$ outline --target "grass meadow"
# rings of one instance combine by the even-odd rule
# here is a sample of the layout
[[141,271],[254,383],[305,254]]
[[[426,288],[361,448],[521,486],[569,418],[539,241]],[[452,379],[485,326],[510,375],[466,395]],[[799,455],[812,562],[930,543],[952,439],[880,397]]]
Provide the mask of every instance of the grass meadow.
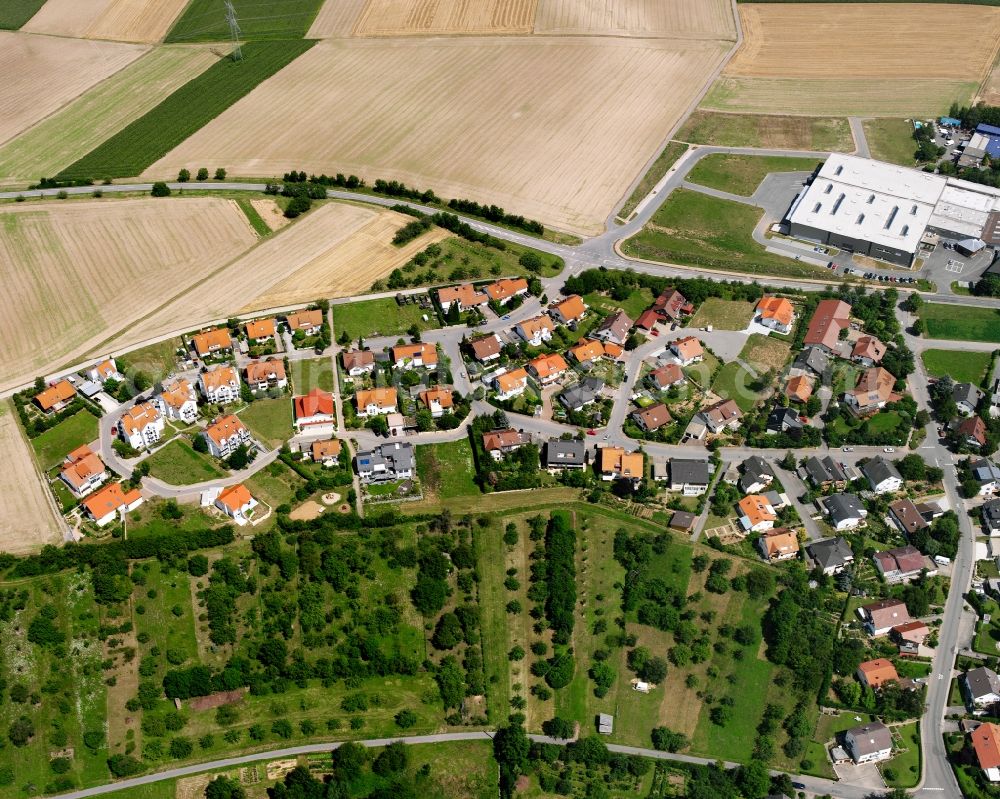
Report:
[[46,0],[6,0],[0,7],[0,29],[7,30],[17,30],[30,20],[44,4]]
[[983,378],[991,361],[991,353],[938,349],[930,349],[924,351],[921,355],[925,368],[929,375],[937,377],[948,375],[957,382],[968,382],[978,385]]
[[1000,309],[952,305],[940,303],[925,303],[918,312],[925,324],[927,337],[933,339],[943,339],[1000,343]]
[[764,178],[770,173],[799,171],[811,172],[821,163],[818,159],[772,156],[752,156],[715,153],[702,158],[689,173],[687,178],[690,182],[743,196],[752,196]]
[[46,471],[61,462],[69,452],[98,438],[98,419],[88,411],[81,410],[30,441],[42,469]]
[[225,476],[224,472],[212,461],[208,455],[196,452],[187,441],[176,438],[148,457],[145,462],[149,464],[151,476],[173,485],[188,485]]

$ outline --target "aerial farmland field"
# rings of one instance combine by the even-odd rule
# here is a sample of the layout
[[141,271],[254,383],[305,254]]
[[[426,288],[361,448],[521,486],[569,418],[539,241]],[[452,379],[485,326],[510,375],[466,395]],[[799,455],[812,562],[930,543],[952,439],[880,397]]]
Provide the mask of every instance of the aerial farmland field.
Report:
[[94,346],[117,331],[129,327],[175,293],[187,289],[256,241],[256,236],[235,202],[213,198],[185,198],[165,201],[151,199],[26,203],[4,207],[0,214],[0,259],[5,265],[0,297],[7,311],[0,320],[0,359],[5,364],[3,386],[14,386]]
[[462,34],[526,34],[532,31],[537,0],[482,0],[473,3],[457,2],[428,3],[423,0],[368,0],[355,25],[354,34],[358,36],[380,36]]
[[0,89],[0,143],[6,142],[55,111],[91,87],[122,69],[147,51],[143,46],[108,42],[102,43],[34,35],[18,32],[0,32],[0,75],[4,76]]
[[187,3],[187,0],[48,0],[23,29],[28,32],[43,33],[67,37],[101,39],[135,42],[155,42],[161,40]]
[[621,35],[641,37],[658,37],[728,39],[735,40],[735,24],[730,3],[725,0],[623,0],[619,2],[582,2],[578,0],[539,0],[535,23],[535,33],[543,34]]
[[390,177],[434,190],[440,195],[488,201],[562,229],[585,234],[602,231],[602,223],[721,60],[730,45],[720,42],[531,36],[482,38],[330,40],[321,42],[150,167],[144,176],[162,178],[206,164],[225,166],[231,174],[272,176],[294,168],[317,173],[352,172],[368,179]]
[[52,176],[89,152],[107,138],[154,107],[172,92],[213,64],[219,58],[206,45],[192,46],[169,46],[157,48],[95,86],[54,114],[0,148],[0,186]]

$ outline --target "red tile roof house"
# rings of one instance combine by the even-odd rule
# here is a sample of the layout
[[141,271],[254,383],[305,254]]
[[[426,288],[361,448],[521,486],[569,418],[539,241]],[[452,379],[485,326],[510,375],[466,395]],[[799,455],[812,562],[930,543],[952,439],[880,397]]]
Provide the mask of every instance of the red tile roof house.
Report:
[[494,360],[500,357],[503,345],[498,335],[494,333],[488,335],[475,338],[469,340],[469,345],[475,358],[481,362],[486,362]]
[[889,584],[897,584],[909,581],[920,575],[922,570],[927,569],[929,574],[936,574],[936,570],[929,563],[927,558],[911,544],[903,547],[877,552],[873,555],[873,559],[879,572]]
[[318,388],[314,388],[307,395],[293,397],[293,403],[296,429],[300,432],[332,432],[335,416],[334,399],[333,395]]
[[661,403],[636,411],[631,415],[641,429],[648,432],[654,432],[672,421],[672,417],[666,405]]
[[243,526],[250,522],[253,510],[258,504],[257,500],[253,498],[249,490],[241,483],[222,490],[214,501],[214,505],[221,510],[239,526]]
[[660,367],[650,372],[647,377],[654,387],[660,390],[668,389],[672,386],[685,384],[686,380],[682,369],[677,363],[671,363]]
[[708,430],[715,434],[727,429],[735,429],[739,428],[743,415],[735,401],[729,399],[721,401],[701,410],[698,415],[705,423]]
[[483,433],[483,443],[485,451],[496,461],[502,461],[505,455],[518,449],[524,445],[528,444],[532,441],[529,436],[511,428]]
[[886,350],[886,346],[877,337],[866,335],[859,338],[856,342],[851,354],[851,359],[867,367],[871,367],[876,365],[881,362]]
[[963,440],[967,444],[972,447],[983,447],[986,443],[986,428],[982,419],[978,416],[972,416],[963,420],[956,429],[957,433]]
[[880,658],[863,662],[858,666],[857,675],[863,686],[878,690],[887,682],[899,682],[899,676],[892,662],[884,658]]
[[501,306],[506,305],[509,300],[515,296],[523,296],[527,294],[529,286],[527,280],[523,278],[509,279],[504,278],[485,286],[485,290],[491,301],[495,301]]
[[861,607],[857,610],[870,636],[877,637],[888,634],[892,628],[912,621],[904,603],[900,600],[888,599],[872,603]]
[[87,445],[83,445],[70,452],[66,457],[60,470],[60,477],[76,497],[80,498],[93,491],[106,481],[109,474],[102,460]]
[[805,347],[818,346],[831,353],[836,351],[841,331],[848,328],[850,324],[850,306],[841,300],[831,299],[825,299],[818,303],[812,316],[803,342]]
[[448,312],[452,304],[457,304],[460,312],[487,305],[489,301],[487,294],[476,290],[472,284],[463,284],[458,286],[442,288],[438,290],[437,298],[443,312]]
[[691,314],[694,310],[693,305],[677,290],[668,287],[654,301],[650,309],[665,320],[676,321],[687,315]]
[[931,632],[928,627],[924,622],[918,621],[910,621],[892,628],[890,632],[890,637],[899,644],[906,642],[912,643],[917,646],[922,645]]
[[635,323],[636,328],[645,331],[650,331],[661,321],[661,317],[651,308],[642,312],[637,319]]
[[143,499],[138,489],[133,489],[128,492],[124,492],[120,483],[115,482],[108,485],[84,500],[82,504],[87,513],[97,526],[102,527],[142,504]]
[[375,368],[375,361],[374,354],[369,350],[350,350],[342,352],[341,356],[343,367],[349,377],[358,377],[373,372]]
[[993,783],[1000,782],[1000,725],[988,722],[981,725],[972,732],[970,737],[977,760],[986,778]]
[[48,413],[57,412],[66,406],[76,395],[76,389],[68,380],[62,379],[47,388],[35,396],[33,400],[43,412]]

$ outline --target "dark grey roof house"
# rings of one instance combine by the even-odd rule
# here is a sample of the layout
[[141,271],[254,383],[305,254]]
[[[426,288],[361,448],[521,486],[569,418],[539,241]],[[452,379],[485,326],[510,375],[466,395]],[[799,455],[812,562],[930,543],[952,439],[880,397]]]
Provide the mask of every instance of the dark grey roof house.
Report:
[[559,395],[559,400],[568,410],[578,411],[595,402],[604,387],[604,382],[598,378],[592,377],[587,377],[562,391]]
[[877,493],[883,493],[898,490],[902,483],[902,477],[894,465],[880,455],[868,461],[861,466],[861,471],[868,480],[873,490]]
[[964,415],[972,415],[976,410],[984,395],[980,389],[971,383],[956,383],[953,388],[952,396],[960,412]]
[[981,666],[970,670],[963,675],[962,682],[967,698],[972,705],[977,707],[994,704],[1000,701],[1000,677],[992,670],[984,666]]
[[854,554],[848,542],[842,536],[837,538],[827,539],[809,544],[806,548],[807,557],[813,567],[822,569],[827,575],[842,571],[847,564],[854,561]]
[[828,497],[822,501],[835,529],[839,530],[850,529],[858,525],[867,515],[867,510],[857,495],[846,493],[840,493]]
[[802,350],[793,362],[793,368],[803,370],[809,371],[818,376],[823,374],[827,369],[829,365],[829,357],[824,351],[817,347],[810,347]]
[[554,439],[547,442],[545,449],[545,464],[547,469],[583,469],[586,465],[586,446],[584,441],[578,440],[570,440]]
[[804,470],[809,480],[816,486],[826,486],[831,484],[844,483],[848,482],[848,477],[843,467],[829,456],[821,458],[813,456],[804,461]]
[[775,476],[773,470],[763,458],[755,455],[745,460],[741,466],[742,473],[737,484],[745,494],[757,493],[772,482]]
[[775,406],[768,415],[766,426],[766,432],[772,434],[778,434],[786,432],[794,435],[801,432],[803,425],[797,412],[791,408],[779,406]]
[[992,500],[983,504],[980,509],[983,524],[989,534],[1000,533],[1000,500]]

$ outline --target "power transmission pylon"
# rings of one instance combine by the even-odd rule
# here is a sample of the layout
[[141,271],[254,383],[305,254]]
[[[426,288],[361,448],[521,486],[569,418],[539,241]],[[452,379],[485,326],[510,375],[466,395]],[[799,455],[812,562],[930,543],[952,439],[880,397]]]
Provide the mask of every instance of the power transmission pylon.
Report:
[[240,44],[241,36],[241,30],[237,19],[236,12],[231,0],[225,0],[226,12],[226,20],[230,30],[231,41],[233,48],[231,56],[234,61],[241,61],[243,57]]

